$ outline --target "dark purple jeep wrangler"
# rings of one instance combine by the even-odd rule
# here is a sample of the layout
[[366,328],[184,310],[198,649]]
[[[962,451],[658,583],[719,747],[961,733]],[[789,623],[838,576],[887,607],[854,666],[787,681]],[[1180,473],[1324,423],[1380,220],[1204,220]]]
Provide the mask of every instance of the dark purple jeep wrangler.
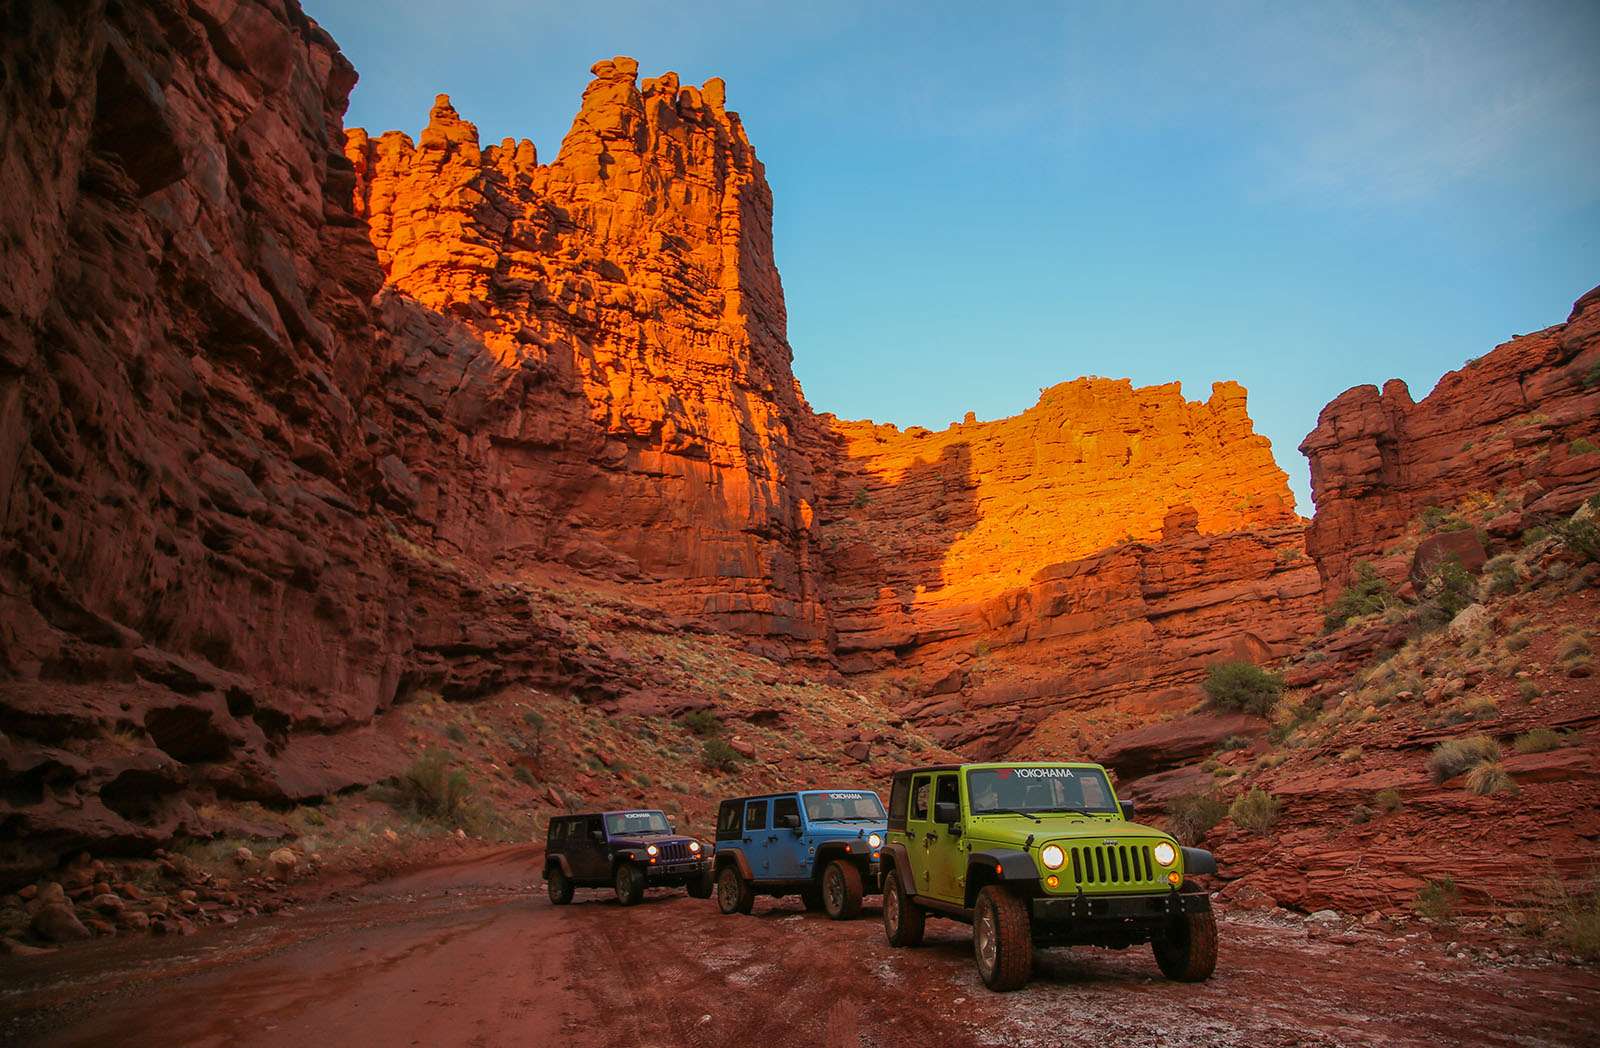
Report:
[[640,901],[646,888],[683,886],[695,898],[708,898],[712,892],[712,848],[693,838],[676,834],[666,814],[655,810],[628,810],[553,817],[548,832],[544,873],[551,902],[558,905],[569,903],[576,887],[613,887],[621,905],[632,905]]

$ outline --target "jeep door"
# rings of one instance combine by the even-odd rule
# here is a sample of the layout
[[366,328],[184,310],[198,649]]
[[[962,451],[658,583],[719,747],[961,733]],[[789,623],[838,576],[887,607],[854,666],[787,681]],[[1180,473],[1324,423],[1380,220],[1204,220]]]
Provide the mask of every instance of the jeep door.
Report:
[[933,811],[932,804],[933,790],[932,775],[920,774],[913,777],[910,789],[910,800],[906,818],[907,852],[911,867],[915,893],[923,895],[933,895],[931,848],[937,840],[936,827],[932,820]]
[[597,815],[585,817],[581,823],[581,831],[574,837],[570,839],[572,860],[575,876],[582,878],[604,881],[610,879],[611,871],[603,818]]
[[961,902],[965,897],[966,859],[969,852],[957,831],[961,830],[961,806],[959,773],[947,772],[936,775],[933,792],[932,815],[936,817],[941,807],[954,808],[958,820],[953,825],[932,820],[935,839],[929,851],[929,869],[932,892],[936,897]]
[[807,837],[797,796],[775,798],[772,805],[772,828],[768,838],[769,842],[768,852],[771,857],[770,876],[775,879],[796,880],[808,877],[811,873]]
[[777,838],[770,832],[768,818],[770,802],[766,799],[748,801],[745,806],[742,844],[754,878],[758,880],[769,879],[772,844]]

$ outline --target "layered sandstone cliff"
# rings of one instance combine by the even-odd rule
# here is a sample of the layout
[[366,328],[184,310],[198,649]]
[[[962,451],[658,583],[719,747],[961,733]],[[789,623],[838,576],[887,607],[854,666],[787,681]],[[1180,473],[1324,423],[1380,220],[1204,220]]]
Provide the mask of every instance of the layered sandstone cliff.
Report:
[[1362,559],[1377,562],[1392,579],[1404,576],[1406,558],[1386,555],[1395,542],[1429,506],[1447,510],[1466,497],[1495,498],[1504,512],[1487,525],[1492,537],[1518,536],[1529,523],[1570,512],[1600,484],[1600,303],[1600,287],[1579,298],[1566,323],[1512,339],[1443,378],[1425,399],[1414,403],[1404,382],[1391,379],[1382,389],[1369,385],[1354,387],[1328,404],[1299,449],[1309,458],[1316,514],[1306,540],[1331,598],[1347,582],[1353,565]]
[[1058,386],[1017,419],[906,433],[812,414],[794,381],[771,239],[771,192],[719,80],[688,88],[670,74],[640,82],[630,59],[598,62],[572,130],[548,164],[525,142],[485,146],[442,97],[421,136],[345,134],[341,115],[355,76],[330,39],[291,3],[152,1],[29,10],[3,41],[0,220],[7,242],[0,334],[0,764],[7,868],[19,869],[90,841],[130,848],[224,829],[210,800],[292,803],[389,776],[409,758],[388,715],[420,690],[464,701],[533,682],[612,707],[655,713],[682,707],[683,688],[539,599],[541,585],[621,592],[664,622],[727,631],[764,653],[897,686],[906,713],[965,746],[1002,749],[1059,710],[1188,685],[1219,652],[1269,656],[1305,627],[1312,589],[1288,492],[1234,385],[1187,403],[1176,388],[1093,381]]

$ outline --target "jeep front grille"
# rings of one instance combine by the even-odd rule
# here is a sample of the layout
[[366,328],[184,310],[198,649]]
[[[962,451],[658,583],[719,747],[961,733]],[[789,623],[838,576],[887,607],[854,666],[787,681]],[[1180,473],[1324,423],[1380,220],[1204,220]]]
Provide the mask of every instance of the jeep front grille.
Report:
[[1080,886],[1143,886],[1156,884],[1156,880],[1150,846],[1139,844],[1075,846],[1071,850],[1071,862],[1075,883]]
[[687,861],[694,857],[690,851],[687,842],[671,842],[658,845],[658,862],[669,863]]

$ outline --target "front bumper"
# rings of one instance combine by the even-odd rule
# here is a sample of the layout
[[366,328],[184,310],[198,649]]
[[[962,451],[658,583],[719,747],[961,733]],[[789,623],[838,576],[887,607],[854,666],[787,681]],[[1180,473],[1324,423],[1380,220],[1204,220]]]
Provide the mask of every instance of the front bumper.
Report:
[[1036,897],[1032,899],[1032,917],[1040,924],[1080,928],[1088,926],[1161,926],[1174,917],[1192,913],[1207,912],[1210,908],[1210,896],[1202,892],[1166,892],[1161,894],[1096,896],[1083,894],[1057,897]]
[[695,879],[709,874],[713,865],[713,860],[707,857],[671,863],[649,863],[644,866],[647,883],[668,882],[686,883]]

